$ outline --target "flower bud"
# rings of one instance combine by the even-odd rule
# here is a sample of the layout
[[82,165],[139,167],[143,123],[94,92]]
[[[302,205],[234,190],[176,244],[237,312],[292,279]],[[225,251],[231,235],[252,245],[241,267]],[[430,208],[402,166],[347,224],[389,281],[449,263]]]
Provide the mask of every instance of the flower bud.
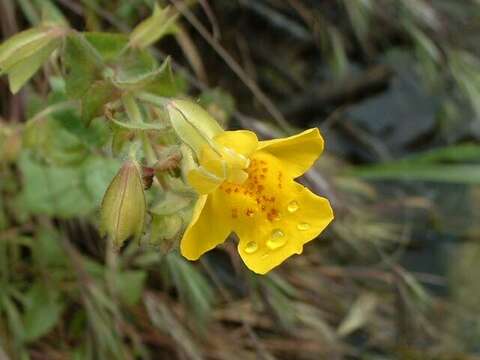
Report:
[[167,107],[171,123],[175,131],[182,141],[191,147],[198,157],[204,146],[214,147],[213,138],[217,135],[223,132],[223,130],[215,119],[205,110],[194,102],[176,99],[168,103]]
[[144,227],[146,208],[146,204],[142,177],[140,173],[139,166],[135,161],[130,160],[125,162],[117,174],[113,179],[106,192],[103,199],[101,209],[101,230],[110,237],[115,247],[120,247],[124,241],[130,237],[139,238],[141,235]]
[[13,163],[17,160],[19,154],[22,149],[22,137],[20,132],[15,130],[11,131],[11,132],[7,130],[5,134],[3,134],[0,128],[0,162]]

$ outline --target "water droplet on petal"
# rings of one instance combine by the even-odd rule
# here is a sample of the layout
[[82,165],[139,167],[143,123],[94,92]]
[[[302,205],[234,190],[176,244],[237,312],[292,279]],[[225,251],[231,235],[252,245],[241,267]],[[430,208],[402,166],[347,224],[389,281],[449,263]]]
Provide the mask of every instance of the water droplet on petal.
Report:
[[272,231],[271,237],[274,238],[283,238],[285,236],[284,232],[280,229],[276,229]]
[[266,244],[269,249],[274,250],[279,248],[285,245],[287,241],[285,237],[285,235],[283,231],[279,229],[274,229],[276,230],[273,230],[270,238],[268,239]]
[[297,224],[297,229],[301,231],[305,231],[310,229],[310,227],[311,227],[309,223],[304,222],[302,223]]
[[292,201],[288,204],[287,208],[290,213],[294,213],[295,212],[299,209],[299,205],[297,201],[294,200]]
[[255,241],[251,241],[247,243],[244,249],[244,250],[247,254],[251,254],[257,251],[258,249],[258,245]]

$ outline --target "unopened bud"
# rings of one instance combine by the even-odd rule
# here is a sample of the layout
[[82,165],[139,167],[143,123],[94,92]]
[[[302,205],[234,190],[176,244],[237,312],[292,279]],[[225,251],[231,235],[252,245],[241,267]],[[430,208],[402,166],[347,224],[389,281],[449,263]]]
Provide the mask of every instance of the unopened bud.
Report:
[[115,247],[120,247],[124,241],[131,237],[139,238],[143,231],[145,219],[146,205],[143,181],[140,173],[139,166],[135,161],[130,160],[125,162],[109,186],[103,198],[101,209],[101,230],[110,237]]
[[0,162],[12,163],[16,161],[20,152],[22,149],[22,139],[21,135],[19,131],[13,131],[12,133],[3,135],[4,134],[0,134]]
[[167,107],[171,123],[175,131],[182,141],[188,145],[199,155],[202,149],[206,146],[212,146],[213,138],[217,135],[223,132],[223,130],[215,119],[205,110],[202,107],[191,101],[175,99],[170,102]]

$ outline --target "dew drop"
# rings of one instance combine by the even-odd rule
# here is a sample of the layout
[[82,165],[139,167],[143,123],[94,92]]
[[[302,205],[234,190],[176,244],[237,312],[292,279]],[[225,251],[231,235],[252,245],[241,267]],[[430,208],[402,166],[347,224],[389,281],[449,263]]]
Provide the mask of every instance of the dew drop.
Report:
[[274,229],[276,230],[273,230],[270,238],[268,239],[266,244],[269,249],[274,250],[279,248],[285,245],[287,241],[285,237],[285,235],[283,231],[279,229]]
[[258,245],[255,241],[251,241],[247,243],[244,249],[244,250],[247,254],[251,254],[257,251],[258,249]]
[[288,204],[287,208],[290,213],[294,213],[295,212],[299,209],[299,205],[297,201],[294,200],[292,201]]
[[305,222],[297,224],[297,229],[301,231],[305,231],[310,229],[311,225]]
[[283,238],[285,236],[284,232],[280,229],[276,229],[272,231],[271,237],[274,238]]

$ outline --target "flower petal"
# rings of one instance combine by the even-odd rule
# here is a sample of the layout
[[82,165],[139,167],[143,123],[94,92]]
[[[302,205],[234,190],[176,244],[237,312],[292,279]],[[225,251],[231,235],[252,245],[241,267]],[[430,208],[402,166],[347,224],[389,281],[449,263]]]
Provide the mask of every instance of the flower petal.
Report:
[[333,212],[327,199],[316,195],[303,186],[295,182],[288,174],[288,169],[283,168],[281,160],[267,152],[257,151],[251,158],[251,166],[248,170],[250,177],[242,186],[234,185],[223,185],[219,188],[218,193],[224,193],[225,201],[235,205],[238,215],[232,224],[232,228],[240,239],[238,250],[240,255],[247,266],[253,271],[260,274],[264,274],[280,264],[293,254],[301,254],[304,244],[314,239],[333,220]]
[[190,185],[200,194],[204,195],[212,192],[222,183],[224,179],[217,176],[213,173],[202,167],[199,167],[190,171],[187,175],[187,180]]
[[215,141],[224,146],[231,149],[240,154],[244,156],[249,157],[257,148],[259,144],[258,138],[254,132],[246,130],[238,130],[236,131],[226,131],[221,133],[214,138]]
[[180,244],[181,254],[189,260],[197,260],[201,255],[217,246],[225,241],[231,231],[230,226],[230,222],[225,218],[222,206],[224,205],[211,195],[203,195],[199,197],[195,206],[191,222],[187,228]]
[[[333,212],[328,200],[322,197],[316,195],[306,188],[299,184],[295,183],[294,188],[292,192],[294,201],[300,205],[294,214],[287,213],[284,218],[277,222],[263,227],[257,227],[248,229],[244,229],[239,233],[240,240],[238,247],[239,254],[246,265],[249,269],[259,274],[264,274],[270,271],[291,256],[295,254],[301,254],[306,243],[316,238],[327,226],[333,219]],[[256,244],[257,251],[252,251],[252,244]]]
[[261,141],[259,145],[259,150],[267,152],[273,155],[282,161],[282,165],[291,177],[295,178],[298,177],[307,171],[313,164],[323,151],[324,146],[324,142],[318,128],[312,128],[301,133],[290,137],[265,141]]
[[297,254],[301,254],[303,250],[303,245],[308,242],[316,238],[328,225],[334,218],[334,214],[328,199],[315,194],[301,184],[294,182],[295,191],[293,191],[294,196],[293,203],[298,206],[298,210],[290,214],[285,227],[287,233],[294,235],[298,245]]

